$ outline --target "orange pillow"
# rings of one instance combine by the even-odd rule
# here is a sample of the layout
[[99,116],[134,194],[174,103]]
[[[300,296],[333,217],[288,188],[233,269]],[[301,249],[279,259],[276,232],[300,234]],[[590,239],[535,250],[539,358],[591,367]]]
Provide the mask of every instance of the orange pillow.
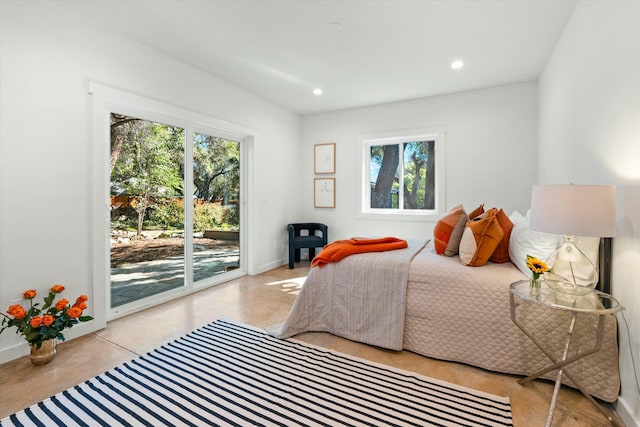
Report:
[[509,218],[505,212],[501,208],[496,215],[497,220],[504,233],[502,238],[493,254],[490,258],[490,261],[497,263],[504,263],[510,261],[509,252],[509,243],[511,232],[514,226],[513,222]]
[[463,264],[469,266],[482,266],[487,262],[494,252],[503,237],[504,233],[498,222],[496,215],[498,210],[493,208],[488,211],[480,215],[466,224],[459,246],[460,259]]
[[485,212],[484,209],[484,204],[482,204],[478,206],[478,207],[468,214],[470,220],[472,220]]
[[460,241],[465,225],[469,219],[461,204],[455,207],[448,213],[439,219],[434,229],[434,246],[437,254],[448,256],[453,256],[457,254]]

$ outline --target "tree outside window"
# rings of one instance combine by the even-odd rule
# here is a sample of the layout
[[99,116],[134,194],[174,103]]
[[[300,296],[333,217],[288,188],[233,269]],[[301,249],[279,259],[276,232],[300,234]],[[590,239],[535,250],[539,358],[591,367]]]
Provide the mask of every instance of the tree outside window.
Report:
[[423,138],[418,138],[411,140],[395,138],[397,139],[375,140],[365,141],[366,169],[369,179],[369,206],[365,207],[365,211],[411,211],[418,214],[422,211],[432,213],[436,207],[436,146],[435,139]]

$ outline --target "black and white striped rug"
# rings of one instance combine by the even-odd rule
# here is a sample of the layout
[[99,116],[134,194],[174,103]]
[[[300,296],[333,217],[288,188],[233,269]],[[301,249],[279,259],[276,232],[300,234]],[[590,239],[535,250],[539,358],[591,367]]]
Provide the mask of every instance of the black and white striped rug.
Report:
[[0,426],[25,425],[85,425],[89,426],[148,425],[201,426],[205,425],[326,426],[512,426],[510,403],[508,399],[466,388],[313,346],[274,338],[263,330],[220,319],[169,344],[54,396],[2,420]]

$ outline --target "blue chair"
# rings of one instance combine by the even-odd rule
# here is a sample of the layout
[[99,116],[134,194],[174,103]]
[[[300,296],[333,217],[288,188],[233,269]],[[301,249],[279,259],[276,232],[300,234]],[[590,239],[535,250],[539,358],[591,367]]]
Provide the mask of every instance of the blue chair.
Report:
[[319,247],[321,248],[328,244],[328,226],[320,223],[295,223],[293,224],[288,224],[289,246],[289,269],[294,269],[294,262],[300,262],[300,248],[309,248],[309,261],[315,257],[315,248]]

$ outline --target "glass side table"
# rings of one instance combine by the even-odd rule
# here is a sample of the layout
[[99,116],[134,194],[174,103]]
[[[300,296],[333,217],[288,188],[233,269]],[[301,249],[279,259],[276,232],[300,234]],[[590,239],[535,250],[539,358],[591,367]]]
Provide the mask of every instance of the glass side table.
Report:
[[[526,336],[552,361],[551,365],[534,373],[527,377],[519,380],[518,384],[524,384],[537,378],[553,370],[558,369],[549,411],[545,425],[547,427],[551,426],[563,375],[567,377],[581,392],[590,401],[613,423],[613,419],[576,379],[563,369],[577,360],[597,352],[601,349],[603,340],[605,315],[624,310],[618,301],[610,295],[597,291],[584,295],[569,295],[557,293],[542,280],[539,295],[530,295],[530,280],[523,280],[510,284],[510,305],[511,319]],[[517,307],[522,304],[536,304],[550,309],[571,312],[571,318],[568,325],[567,335],[563,350],[562,356],[558,361],[551,353],[527,328],[518,318],[518,312]],[[597,332],[594,346],[589,349],[579,349],[574,356],[568,357],[568,354],[577,317],[579,313],[586,313],[598,316]]]

